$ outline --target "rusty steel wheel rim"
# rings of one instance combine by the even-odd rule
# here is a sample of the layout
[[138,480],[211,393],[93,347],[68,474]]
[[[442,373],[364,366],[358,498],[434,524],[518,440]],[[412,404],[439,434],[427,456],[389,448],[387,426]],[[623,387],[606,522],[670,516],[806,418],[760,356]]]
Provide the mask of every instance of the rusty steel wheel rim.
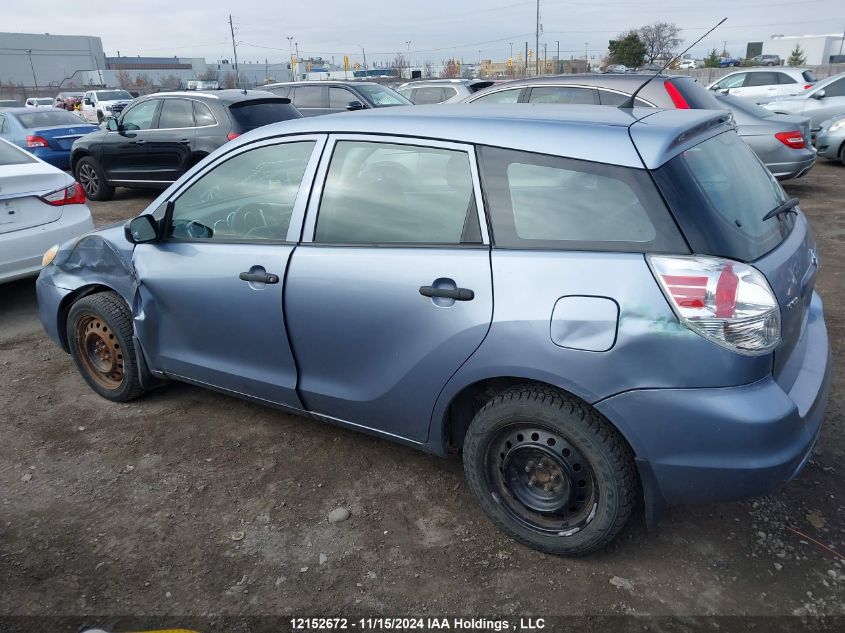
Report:
[[107,390],[117,390],[124,380],[124,358],[122,349],[116,335],[102,319],[94,315],[86,315],[78,320],[76,328],[76,342],[82,362],[89,376],[98,384]]

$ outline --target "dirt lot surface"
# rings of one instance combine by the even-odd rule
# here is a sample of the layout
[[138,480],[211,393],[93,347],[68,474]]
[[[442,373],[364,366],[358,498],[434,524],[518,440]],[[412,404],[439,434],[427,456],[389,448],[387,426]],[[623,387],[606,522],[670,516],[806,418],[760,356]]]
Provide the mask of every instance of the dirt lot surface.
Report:
[[[174,383],[128,405],[111,404],[95,395],[78,375],[70,359],[45,336],[38,320],[32,279],[0,287],[0,614],[296,614],[301,615],[496,614],[845,615],[845,481],[845,384],[845,167],[821,162],[806,178],[786,186],[789,193],[800,197],[820,245],[822,267],[817,286],[825,301],[835,369],[833,390],[818,453],[796,480],[775,496],[731,504],[673,508],[655,532],[648,532],[639,515],[609,549],[588,559],[568,560],[545,556],[513,543],[486,520],[464,487],[460,461],[437,458],[367,436],[302,419],[197,388]],[[120,190],[114,202],[90,204],[98,225],[132,216],[152,201],[153,194]],[[338,506],[351,509],[351,519],[332,525],[326,516]]]

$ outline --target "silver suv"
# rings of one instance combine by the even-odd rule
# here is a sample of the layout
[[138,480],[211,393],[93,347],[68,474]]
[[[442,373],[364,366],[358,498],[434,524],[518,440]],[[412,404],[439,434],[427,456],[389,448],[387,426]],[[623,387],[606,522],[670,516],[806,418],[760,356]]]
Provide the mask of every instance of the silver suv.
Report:
[[495,81],[489,80],[450,79],[442,79],[438,80],[424,80],[409,82],[400,85],[396,90],[416,105],[459,102],[478,91],[493,85]]

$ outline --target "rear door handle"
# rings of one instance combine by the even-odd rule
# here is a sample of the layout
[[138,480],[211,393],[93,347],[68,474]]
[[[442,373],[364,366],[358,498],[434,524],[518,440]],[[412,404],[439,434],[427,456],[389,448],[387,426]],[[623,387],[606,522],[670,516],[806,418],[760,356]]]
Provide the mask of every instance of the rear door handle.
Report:
[[451,299],[459,301],[469,301],[474,299],[474,290],[463,288],[438,288],[431,286],[422,286],[419,288],[419,292],[422,296],[429,297],[439,297]]
[[275,284],[279,282],[279,278],[277,275],[264,272],[241,272],[239,275],[239,279],[249,282],[271,284]]
[[179,142],[183,144],[190,144],[190,139],[184,138],[179,140]]
[[137,145],[142,145],[146,144],[146,140],[140,139],[133,142]]

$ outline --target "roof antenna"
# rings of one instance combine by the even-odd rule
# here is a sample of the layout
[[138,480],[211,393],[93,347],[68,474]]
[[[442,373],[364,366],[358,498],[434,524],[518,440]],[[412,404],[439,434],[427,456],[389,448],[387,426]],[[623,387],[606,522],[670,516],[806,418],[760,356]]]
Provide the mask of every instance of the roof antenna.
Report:
[[621,109],[633,108],[635,104],[635,99],[641,90],[656,77],[662,73],[673,63],[691,49],[727,20],[727,16],[719,22],[705,33],[701,37],[679,54],[672,58],[661,68],[636,89],[628,99],[617,107]]

